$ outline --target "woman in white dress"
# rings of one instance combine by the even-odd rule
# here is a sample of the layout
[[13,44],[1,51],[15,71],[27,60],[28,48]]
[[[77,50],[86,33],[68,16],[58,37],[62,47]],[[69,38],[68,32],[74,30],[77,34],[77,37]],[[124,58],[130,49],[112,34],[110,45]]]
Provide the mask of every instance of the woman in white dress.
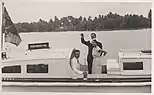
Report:
[[[94,59],[93,60],[92,73],[95,74],[101,74],[102,70],[102,64],[103,60],[102,62],[102,57],[105,56],[107,52],[97,46],[97,44],[95,40],[92,41],[93,49],[92,54]],[[103,55],[104,56],[102,56],[102,55]]]

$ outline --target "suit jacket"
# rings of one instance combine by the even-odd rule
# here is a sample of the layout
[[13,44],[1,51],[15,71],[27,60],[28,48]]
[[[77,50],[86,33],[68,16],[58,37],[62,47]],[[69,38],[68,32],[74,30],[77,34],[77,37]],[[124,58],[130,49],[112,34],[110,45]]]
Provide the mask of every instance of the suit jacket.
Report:
[[[84,38],[81,38],[81,43],[82,43],[88,46],[88,51],[87,60],[93,60],[92,52],[93,48],[92,43],[91,45],[90,41],[85,41]],[[96,42],[100,49],[101,48],[102,50],[102,43],[101,43],[97,41]]]

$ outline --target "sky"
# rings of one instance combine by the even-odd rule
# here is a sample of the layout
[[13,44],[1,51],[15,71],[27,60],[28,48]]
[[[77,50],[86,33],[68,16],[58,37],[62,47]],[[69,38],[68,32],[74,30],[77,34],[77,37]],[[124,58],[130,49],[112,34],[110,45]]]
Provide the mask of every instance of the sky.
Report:
[[20,22],[34,22],[40,20],[38,19],[42,19],[48,21],[49,21],[50,18],[54,19],[54,16],[56,16],[60,18],[66,16],[72,16],[77,17],[82,16],[86,17],[90,16],[94,17],[100,15],[98,14],[105,15],[109,13],[109,12],[116,13],[121,14],[119,15],[131,14],[135,14],[142,15],[146,17],[148,16],[148,13],[152,6],[152,4],[147,2],[125,2],[103,2],[61,2],[49,2],[49,0],[5,0],[5,6],[11,18],[15,23]]

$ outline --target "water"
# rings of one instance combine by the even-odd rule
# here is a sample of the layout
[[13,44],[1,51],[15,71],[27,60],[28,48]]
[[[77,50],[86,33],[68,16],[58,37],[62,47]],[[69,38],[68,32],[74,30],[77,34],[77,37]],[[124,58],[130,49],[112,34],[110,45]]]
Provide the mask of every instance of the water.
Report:
[[[109,59],[114,59],[118,57],[118,52],[122,49],[151,49],[151,29],[144,29],[140,30],[125,30],[107,31],[96,31],[98,32],[93,31],[97,34],[97,37],[98,41],[102,42],[103,48],[108,52],[104,60]],[[20,35],[22,39],[23,40],[21,44],[17,47],[12,44],[6,43],[7,46],[9,46],[10,55],[14,56],[15,55],[20,52],[20,53],[24,53],[27,48],[29,43],[44,42],[49,42],[51,47],[54,49],[71,48],[76,48],[81,50],[81,58],[86,57],[87,53],[87,46],[83,45],[80,41],[80,33],[84,33],[85,35],[85,40],[89,40],[90,38],[90,33],[92,32],[86,31],[82,32],[78,31],[70,31],[68,32],[49,32],[41,33],[37,32],[29,33],[21,33]]]
[[[64,93],[68,92],[75,93],[151,93],[151,87],[149,86],[145,86],[141,87],[143,86],[138,87],[137,85],[137,87],[133,86],[123,87],[111,86],[113,87],[3,87],[3,92],[57,92]],[[6,95],[8,95],[7,93]]]

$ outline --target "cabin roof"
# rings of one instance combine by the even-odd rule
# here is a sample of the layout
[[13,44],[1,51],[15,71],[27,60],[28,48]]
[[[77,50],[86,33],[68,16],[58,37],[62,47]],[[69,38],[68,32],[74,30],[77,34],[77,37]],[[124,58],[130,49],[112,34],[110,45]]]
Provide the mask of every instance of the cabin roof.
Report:
[[33,60],[45,59],[58,58],[69,58],[69,57],[71,50],[72,49],[43,49],[41,50],[30,50],[32,51],[29,50],[27,51],[23,54],[17,53],[19,54],[15,54],[15,56],[9,58],[2,61],[2,62],[15,61],[31,60]]
[[152,58],[151,54],[149,53],[144,53],[140,51],[122,51],[120,52],[119,53],[119,57],[122,58]]

